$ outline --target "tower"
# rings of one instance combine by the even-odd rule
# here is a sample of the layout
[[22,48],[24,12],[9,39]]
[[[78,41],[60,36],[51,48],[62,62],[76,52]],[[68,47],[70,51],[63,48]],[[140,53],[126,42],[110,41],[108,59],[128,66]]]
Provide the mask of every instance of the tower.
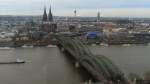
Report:
[[97,17],[97,22],[100,22],[100,12],[98,10]]
[[76,17],[77,16],[77,12],[75,8],[74,13],[74,17]]
[[51,5],[50,7],[48,17],[48,21],[51,22],[53,22],[53,17],[51,9]]
[[44,12],[42,21],[47,21],[47,18],[46,7],[44,7]]
[[49,33],[51,33],[49,32],[53,33],[57,32],[57,23],[55,22],[53,22],[53,17],[51,9],[51,4],[50,7],[48,15],[46,12],[46,7],[44,8],[43,21],[41,25],[40,31],[46,32]]

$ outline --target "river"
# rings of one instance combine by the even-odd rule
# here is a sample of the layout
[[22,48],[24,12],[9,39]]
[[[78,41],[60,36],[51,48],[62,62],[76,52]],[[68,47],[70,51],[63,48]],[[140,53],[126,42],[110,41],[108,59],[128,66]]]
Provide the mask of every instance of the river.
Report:
[[84,72],[82,69],[76,69],[70,60],[60,52],[58,48],[15,48],[17,49],[2,50],[1,48],[0,53],[0,62],[7,61],[13,61],[19,58],[24,60],[27,62],[24,64],[1,64],[0,67],[0,80],[1,84],[81,84],[81,83],[86,81],[87,80],[86,77],[83,77],[85,73]]
[[[6,50],[0,49],[0,62],[3,61],[10,61],[18,59],[22,59],[26,61],[26,63],[24,64],[1,64],[0,67],[0,82],[3,84],[80,84],[90,79],[89,75],[82,69],[78,69],[74,67],[74,64],[70,58],[69,58],[61,52],[60,51],[57,47],[53,48],[42,48],[38,47],[36,48],[19,48]],[[133,45],[135,46],[125,46],[127,47],[121,46],[110,46],[106,47],[98,46],[90,46],[91,51],[95,54],[100,54],[106,56],[112,60],[123,72],[127,74],[133,72],[138,74],[142,76],[144,72],[150,70],[150,65],[149,67],[150,61],[150,46],[137,46]]]
[[143,77],[144,77],[144,73],[150,71],[150,45],[132,45],[128,46],[110,46],[106,47],[98,46],[90,47],[91,51],[96,55],[103,55],[107,57],[113,61],[126,75],[127,76],[131,73],[135,73],[140,76]]

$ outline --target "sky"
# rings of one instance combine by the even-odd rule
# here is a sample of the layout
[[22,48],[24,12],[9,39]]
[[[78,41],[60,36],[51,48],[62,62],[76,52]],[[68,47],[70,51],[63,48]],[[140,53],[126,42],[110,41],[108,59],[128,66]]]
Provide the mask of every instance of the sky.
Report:
[[0,0],[0,15],[42,15],[43,13],[44,6],[47,6],[47,12],[51,4],[53,14],[56,16],[72,16],[74,15],[73,12],[76,8],[77,12],[77,16],[96,16],[98,11],[102,12],[101,13],[101,16],[106,17],[150,17],[150,0]]

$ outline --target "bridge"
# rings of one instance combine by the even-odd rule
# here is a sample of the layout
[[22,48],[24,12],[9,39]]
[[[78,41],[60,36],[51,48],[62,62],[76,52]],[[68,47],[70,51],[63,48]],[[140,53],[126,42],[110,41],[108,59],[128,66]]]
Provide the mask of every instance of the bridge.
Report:
[[100,84],[102,83],[107,84],[129,84],[128,80],[126,78],[123,73],[111,60],[104,56],[100,55],[96,55],[92,54],[88,47],[82,43],[79,39],[80,38],[68,36],[59,35],[56,37],[58,41],[58,47],[64,50],[70,54],[71,54],[72,57],[83,67],[89,72],[96,81],[96,82],[100,82]]

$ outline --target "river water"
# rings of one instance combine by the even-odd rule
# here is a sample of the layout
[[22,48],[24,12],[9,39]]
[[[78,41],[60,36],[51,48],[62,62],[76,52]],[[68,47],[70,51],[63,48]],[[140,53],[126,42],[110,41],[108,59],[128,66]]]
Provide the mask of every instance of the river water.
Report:
[[142,77],[144,77],[144,73],[149,72],[150,70],[150,45],[132,45],[128,46],[110,46],[106,47],[98,46],[90,47],[91,51],[96,55],[103,55],[107,57],[113,61],[126,75],[127,77],[130,73],[134,73]]
[[[74,64],[70,58],[69,58],[61,52],[60,52],[58,48],[57,47],[55,48],[20,48],[5,50],[0,49],[0,62],[7,61],[12,61],[18,59],[22,59],[26,61],[26,63],[24,64],[1,64],[0,67],[0,83],[3,84],[80,84],[88,80],[89,79],[89,75],[82,69],[78,69],[74,67]],[[150,70],[150,65],[149,67],[150,61],[150,46],[130,46],[126,47],[120,46],[111,46],[107,47],[97,46],[90,46],[91,51],[95,54],[101,54],[106,56],[110,58],[117,65],[118,65],[121,70],[127,74],[131,72],[133,72],[137,73],[141,75],[145,72],[149,70]]]
[[71,63],[69,59],[60,52],[58,48],[15,48],[17,49],[2,50],[1,48],[0,53],[0,62],[9,61],[13,61],[19,58],[24,60],[27,62],[24,64],[1,64],[0,67],[0,83],[3,84],[81,84],[81,83],[86,81],[87,80],[86,77],[83,77],[85,73],[84,72],[83,70],[77,69],[73,66],[75,65]]

